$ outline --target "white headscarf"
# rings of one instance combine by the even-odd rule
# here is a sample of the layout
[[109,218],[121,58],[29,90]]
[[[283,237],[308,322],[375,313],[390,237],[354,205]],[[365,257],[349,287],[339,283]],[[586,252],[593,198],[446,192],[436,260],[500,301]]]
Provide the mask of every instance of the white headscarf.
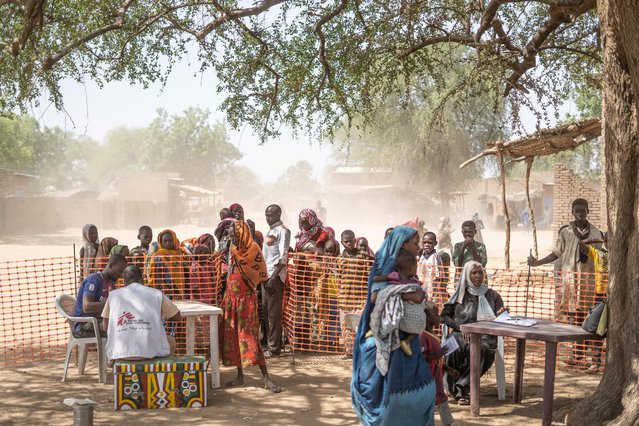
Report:
[[471,295],[479,297],[479,302],[477,312],[477,321],[489,321],[496,318],[495,314],[485,296],[488,288],[484,281],[479,287],[475,287],[470,280],[471,271],[478,265],[484,272],[484,278],[485,276],[485,272],[481,263],[474,261],[470,261],[465,264],[460,275],[460,279],[455,292],[446,304],[462,303],[467,290]]
[[96,241],[91,241],[89,238],[89,232],[92,227],[98,228],[93,224],[85,224],[82,229],[83,245],[84,249],[83,256],[83,268],[84,278],[90,274],[97,255],[97,248],[99,241],[96,233]]

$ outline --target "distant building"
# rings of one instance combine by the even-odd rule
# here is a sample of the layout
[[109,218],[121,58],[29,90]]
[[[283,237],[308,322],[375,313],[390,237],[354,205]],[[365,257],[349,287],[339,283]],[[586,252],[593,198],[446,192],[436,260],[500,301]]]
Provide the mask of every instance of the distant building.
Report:
[[2,168],[0,168],[0,197],[22,197],[31,195],[31,185],[37,176],[14,170]]

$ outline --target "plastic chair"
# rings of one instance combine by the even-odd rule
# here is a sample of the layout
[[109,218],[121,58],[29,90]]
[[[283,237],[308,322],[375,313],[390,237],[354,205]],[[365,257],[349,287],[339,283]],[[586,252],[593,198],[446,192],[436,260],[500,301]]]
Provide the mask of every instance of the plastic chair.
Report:
[[98,319],[94,317],[73,317],[73,312],[76,301],[75,297],[65,294],[56,295],[55,304],[57,310],[66,320],[69,324],[69,339],[66,352],[64,370],[62,382],[65,382],[71,353],[75,346],[79,346],[78,374],[83,375],[86,363],[88,348],[88,344],[96,344],[97,349],[99,376],[99,383],[106,383],[106,369],[107,365],[105,344],[107,339],[95,336],[83,338],[78,338],[73,335],[73,328],[76,323],[93,323],[94,330],[99,330],[99,326]]
[[[495,353],[495,358],[494,363],[496,382],[497,386],[498,400],[502,401],[506,399],[506,389],[505,370],[504,347],[504,340],[503,336],[498,336],[497,343],[497,350]],[[447,337],[448,333],[448,328],[446,325],[442,325],[442,341]],[[443,381],[447,384],[446,380]]]
[[351,313],[346,313],[344,314],[344,318],[345,326],[349,329],[351,329],[356,335],[358,328],[361,317],[361,314]]
[[495,368],[497,386],[498,396],[498,400],[502,401],[506,399],[506,389],[505,372],[504,349],[504,340],[503,336],[498,336],[497,345],[497,350],[495,354],[494,368]]

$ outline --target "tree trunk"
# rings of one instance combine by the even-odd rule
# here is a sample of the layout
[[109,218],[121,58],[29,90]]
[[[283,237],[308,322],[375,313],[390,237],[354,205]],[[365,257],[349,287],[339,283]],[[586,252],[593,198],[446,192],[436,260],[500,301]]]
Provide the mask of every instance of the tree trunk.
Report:
[[610,425],[628,425],[637,424],[639,417],[639,317],[637,310],[639,302],[639,232],[637,228],[639,217],[639,188],[638,183],[639,161],[638,117],[639,47],[636,38],[639,33],[639,3],[635,0],[599,0],[598,7],[604,44],[603,136],[605,143],[605,159],[608,218],[610,259],[609,266],[609,323],[605,374],[593,395],[575,406],[567,420],[570,425],[595,425],[611,420]]

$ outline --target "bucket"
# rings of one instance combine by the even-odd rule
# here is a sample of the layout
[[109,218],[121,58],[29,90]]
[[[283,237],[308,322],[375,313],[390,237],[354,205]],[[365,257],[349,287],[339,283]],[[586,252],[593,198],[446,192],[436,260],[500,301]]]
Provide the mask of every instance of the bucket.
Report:
[[94,408],[93,405],[73,405],[73,426],[93,426],[93,412]]

